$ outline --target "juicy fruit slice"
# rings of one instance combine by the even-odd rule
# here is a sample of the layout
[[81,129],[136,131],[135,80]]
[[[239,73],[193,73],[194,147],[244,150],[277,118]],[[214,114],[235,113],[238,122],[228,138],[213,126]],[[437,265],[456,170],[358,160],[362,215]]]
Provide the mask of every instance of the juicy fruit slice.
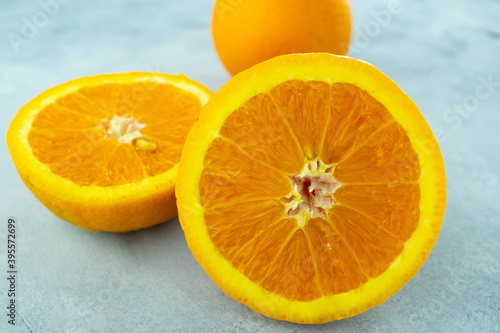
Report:
[[211,94],[206,88],[182,75],[176,76],[166,74],[138,72],[87,77],[71,81],[48,90],[35,98],[19,111],[10,125],[7,137],[8,146],[13,160],[24,182],[41,201],[58,216],[82,228],[95,231],[129,231],[161,223],[176,215],[174,185],[183,144],[188,132]]
[[[417,199],[412,202],[408,196],[399,197],[397,203],[411,209],[398,212],[409,221],[395,234],[383,229],[384,218],[364,214],[345,203],[357,196],[365,200],[364,208],[383,208],[387,203],[377,203],[372,198],[373,190],[366,187],[379,182],[384,186],[379,189],[387,197],[390,185],[404,185],[418,180],[420,165],[406,134],[384,107],[355,87],[337,83],[330,84],[313,81],[290,80],[276,86],[267,94],[250,99],[227,118],[220,131],[221,138],[216,138],[204,157],[205,168],[200,181],[200,190],[209,189],[211,194],[200,193],[201,203],[205,209],[217,212],[205,199],[206,194],[217,197],[216,207],[224,196],[224,204],[238,204],[242,199],[237,196],[246,192],[259,198],[269,196],[280,202],[280,215],[264,215],[262,221],[267,224],[282,219],[279,223],[244,243],[233,258],[234,244],[223,244],[228,234],[235,236],[234,229],[241,226],[237,215],[234,226],[225,221],[227,212],[205,216],[208,233],[222,255],[236,267],[253,267],[246,274],[248,278],[269,291],[293,300],[307,301],[330,295],[320,286],[328,286],[338,275],[316,276],[314,263],[321,260],[321,255],[313,253],[312,238],[319,230],[307,232],[311,218],[324,228],[322,238],[334,232],[340,238],[333,244],[341,242],[355,260],[349,261],[349,267],[366,280],[382,273],[401,252],[405,240],[402,234],[411,234],[420,216],[413,206],[418,206],[418,186],[413,192]],[[209,185],[214,174],[229,176],[221,189],[231,195],[221,196],[217,188]],[[351,184],[351,195],[336,196],[337,190]],[[278,178],[265,172],[272,169],[288,180],[270,183]],[[345,292],[352,289],[359,280],[350,280],[343,282]],[[332,157],[331,150],[339,150],[340,145],[346,153],[338,159]],[[219,146],[219,142],[234,146],[235,151],[231,153]],[[345,96],[349,107],[337,107]],[[347,124],[354,126],[355,130],[346,133]],[[293,168],[281,161],[294,160]],[[283,185],[278,191],[266,186]],[[268,270],[264,276],[251,274]],[[245,130],[240,130],[236,124],[244,124]],[[269,102],[271,107],[263,107],[263,101]],[[335,268],[343,269],[343,263],[339,262]],[[304,115],[311,112],[311,121]],[[405,170],[400,170],[401,163],[405,163]],[[311,228],[319,228],[313,222]],[[327,241],[324,246],[333,246]],[[233,176],[231,170],[238,171]],[[243,156],[237,155],[239,149]]]
[[383,302],[414,276],[427,257],[438,236],[446,202],[444,166],[437,142],[415,104],[388,78],[372,66],[357,60],[325,54],[306,54],[276,57],[236,76],[217,92],[204,109],[188,136],[182,155],[176,192],[180,220],[192,253],[208,274],[227,294],[266,316],[301,323],[320,323],[355,315]]

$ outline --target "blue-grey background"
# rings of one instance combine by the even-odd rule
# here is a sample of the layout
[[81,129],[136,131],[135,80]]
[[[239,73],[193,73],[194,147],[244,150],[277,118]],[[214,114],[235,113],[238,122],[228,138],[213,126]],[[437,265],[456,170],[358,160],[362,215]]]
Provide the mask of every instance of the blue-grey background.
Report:
[[[272,320],[256,313],[228,297],[206,276],[189,251],[177,218],[150,229],[124,234],[87,232],[60,220],[39,203],[21,181],[11,161],[3,138],[0,143],[0,308],[0,332],[361,332],[500,332],[500,0],[421,0],[353,0],[354,31],[350,55],[370,62],[390,76],[418,105],[439,139],[446,164],[448,184],[448,205],[440,237],[429,258],[415,278],[385,303],[355,317],[327,324],[306,326]],[[4,138],[9,122],[21,106],[47,88],[74,78],[95,74],[131,71],[182,72],[215,91],[229,79],[213,48],[210,30],[212,0],[155,1],[111,0],[59,0],[21,1],[0,1],[0,136]],[[7,219],[15,216],[18,226],[18,316],[15,328],[7,325],[6,244]]]

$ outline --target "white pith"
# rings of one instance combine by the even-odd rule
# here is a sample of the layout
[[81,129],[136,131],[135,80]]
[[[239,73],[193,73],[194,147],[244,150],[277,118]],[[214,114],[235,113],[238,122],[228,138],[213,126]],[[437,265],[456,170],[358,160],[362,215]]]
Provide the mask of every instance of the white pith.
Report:
[[116,115],[110,120],[108,119],[102,119],[102,125],[99,126],[99,128],[106,130],[105,138],[112,138],[117,139],[119,143],[132,143],[133,140],[143,136],[143,134],[139,131],[147,125],[138,122],[135,118],[131,117],[123,117]]
[[105,138],[110,139],[117,139],[119,143],[126,143],[134,145],[137,149],[150,150],[156,149],[156,144],[139,131],[147,125],[141,124],[133,117],[124,117],[116,115],[111,119],[103,119],[101,124],[98,128],[106,131]]
[[300,174],[288,176],[292,187],[291,193],[281,200],[285,204],[287,217],[292,217],[296,219],[299,227],[304,228],[309,220],[316,217],[326,218],[329,210],[335,203],[333,195],[336,189],[340,187],[340,183],[336,181],[333,175],[336,164],[326,165],[319,158],[312,161],[307,162]]

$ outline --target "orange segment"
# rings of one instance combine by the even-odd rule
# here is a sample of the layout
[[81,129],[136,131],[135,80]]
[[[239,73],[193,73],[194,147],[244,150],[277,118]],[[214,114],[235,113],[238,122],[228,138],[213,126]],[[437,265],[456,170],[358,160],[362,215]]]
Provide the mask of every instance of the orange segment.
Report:
[[50,164],[50,170],[56,175],[71,181],[76,184],[82,186],[88,186],[94,184],[103,184],[106,186],[110,186],[110,177],[121,177],[121,175],[113,175],[108,169],[109,161],[110,157],[114,155],[119,143],[115,140],[99,140],[86,154],[72,154],[55,161]]
[[[207,152],[205,160],[205,166],[200,178],[200,192],[201,202],[203,206],[208,207],[222,203],[225,204],[272,198],[280,198],[290,192],[290,183],[284,174],[266,166],[245,154],[233,144],[221,138],[218,138],[212,142],[211,146]],[[273,182],[269,182],[268,179],[273,179]]]
[[306,228],[306,232],[310,242],[310,246],[312,250],[312,256],[315,263],[317,277],[319,282],[319,286],[324,295],[329,295],[347,292],[358,287],[369,279],[363,272],[353,252],[348,248],[341,235],[334,227],[333,224],[322,219],[317,218],[309,221]]
[[[239,202],[232,205],[218,206],[205,211],[204,216],[207,223],[207,229],[213,241],[227,259],[231,261],[235,259],[235,254],[255,237],[264,233],[270,226],[269,221],[280,221],[283,217],[283,206],[279,202],[272,200],[263,200],[253,203],[256,205],[249,205],[248,202]],[[234,234],[239,235],[239,237],[234,237]]]
[[48,90],[35,98],[20,110],[10,125],[7,138],[10,153],[23,181],[44,204],[58,216],[82,228],[97,231],[129,231],[161,223],[176,215],[174,186],[183,145],[188,132],[211,93],[204,87],[182,75],[174,76],[165,73],[131,73],[91,76],[71,81]]
[[182,147],[177,144],[165,141],[154,140],[155,150],[136,150],[135,153],[139,157],[146,172],[146,175],[151,177],[166,172],[176,165],[180,158],[182,150]]
[[373,132],[377,130],[393,118],[384,106],[365,91],[354,85],[343,83],[334,83],[331,87],[331,96],[330,105],[331,111],[328,124],[324,138],[323,147],[321,154],[321,158],[326,164],[337,163],[344,157],[353,150],[353,146],[363,144]]
[[[162,122],[175,122],[181,124],[192,121],[197,119],[199,113],[200,101],[195,95],[187,91],[180,91],[177,87],[170,85],[157,85],[153,88],[144,88],[146,91],[151,90],[147,96],[137,100],[131,109],[131,113],[139,122],[155,126]],[[177,127],[173,127],[174,130],[178,130]],[[170,131],[161,131],[165,133]]]
[[[217,92],[204,109],[188,136],[181,160],[176,192],[181,222],[190,249],[208,274],[227,294],[269,317],[303,323],[319,323],[352,316],[383,302],[414,276],[429,254],[439,232],[445,205],[445,179],[442,159],[435,139],[416,106],[392,81],[370,65],[353,59],[324,54],[278,56],[236,76]],[[431,142],[432,153],[416,150],[417,142]]]
[[[261,283],[263,288],[275,294],[286,298],[291,301],[308,301],[319,298],[321,295],[316,279],[316,274],[312,255],[310,250],[305,232],[301,229],[297,229],[293,234],[291,238],[282,245],[282,249],[273,263],[267,267],[270,268],[265,279]],[[285,235],[275,234],[276,238],[279,239]],[[282,221],[286,224],[292,221]]]
[[[131,84],[122,85],[120,94],[114,105],[115,113],[121,116],[132,116],[139,121],[137,113],[151,112],[156,113],[160,110],[166,110],[160,106],[162,105],[157,104],[150,110],[148,110],[146,104],[152,101],[162,101],[166,98],[176,98],[175,95],[185,93],[182,91],[175,91],[178,90],[175,86],[169,85],[160,85],[154,82],[143,81]],[[166,113],[161,113],[159,118],[161,119],[163,114],[169,114],[168,109]]]
[[113,109],[108,109],[102,108],[96,103],[92,100],[78,91],[77,91],[61,97],[54,102],[56,104],[76,112],[99,119],[111,118],[114,114]]
[[283,219],[277,221],[276,225],[268,225],[266,229],[256,235],[235,254],[235,258],[232,263],[236,267],[246,275],[250,280],[257,282],[261,281],[264,277],[269,276],[269,271],[278,264],[274,262],[280,258],[283,247],[283,241],[282,237],[285,239],[291,236],[295,231],[295,227],[293,223],[287,223],[290,221]]
[[[90,100],[102,110],[110,110],[114,114],[121,114],[121,109],[127,106],[127,103],[123,103],[123,101],[130,98],[130,92],[124,92],[125,86],[130,86],[129,84],[117,83],[106,83],[99,85],[99,89],[95,89],[93,86],[89,87],[83,87],[79,89],[79,93],[85,97]],[[125,108],[126,111],[129,108]]]
[[330,92],[331,88],[329,84],[317,81],[310,81],[306,83],[305,81],[290,80],[283,83],[272,89],[269,94],[276,104],[278,108],[284,116],[303,150],[305,157],[312,159],[316,158],[319,154],[320,146],[322,142],[325,128],[330,115]]
[[352,209],[341,206],[334,206],[329,216],[329,220],[335,227],[341,236],[345,244],[352,252],[357,259],[361,267],[362,271],[372,278],[377,276],[387,269],[388,265],[392,263],[402,251],[403,243],[378,226],[369,218]]
[[101,120],[99,118],[87,115],[67,108],[59,104],[53,103],[41,110],[33,121],[32,128],[63,129],[85,129],[96,128],[101,124]]
[[353,208],[363,214],[370,217],[377,225],[403,241],[407,241],[418,225],[419,215],[420,188],[418,184],[379,184],[377,185],[349,185],[341,186],[334,194],[335,200],[342,205]]
[[396,183],[417,181],[421,173],[417,154],[413,148],[406,133],[402,128],[400,124],[394,122],[374,133],[369,140],[357,149],[352,149],[338,165],[335,170],[334,177],[342,182],[351,183],[364,183],[371,182]]
[[[57,175],[70,180],[76,184],[85,185],[111,186],[140,181],[145,177],[143,165],[135,149],[130,144],[120,144],[115,140],[103,140],[102,130],[95,129],[93,130],[77,131],[53,129],[43,129],[33,128],[29,136],[29,142],[35,155],[40,161],[50,165],[52,172]],[[91,137],[95,137],[100,136],[99,140],[93,141]]]
[[136,148],[129,144],[121,143],[117,145],[117,146],[106,159],[107,163],[106,170],[107,168],[107,182],[96,182],[97,185],[105,186],[108,185],[124,184],[137,182],[147,177],[143,163],[136,152]]
[[275,168],[288,172],[299,172],[303,165],[303,156],[284,118],[278,111],[276,106],[268,95],[259,94],[250,99],[240,108],[231,114],[220,129],[220,135],[229,139],[237,143],[246,154]]
[[75,160],[80,160],[84,157],[92,153],[96,146],[104,138],[104,131],[96,127],[92,129],[75,129],[53,128],[42,128],[32,127],[28,135],[28,142],[35,158],[41,162],[46,164],[50,164],[58,161],[67,164],[74,163]]

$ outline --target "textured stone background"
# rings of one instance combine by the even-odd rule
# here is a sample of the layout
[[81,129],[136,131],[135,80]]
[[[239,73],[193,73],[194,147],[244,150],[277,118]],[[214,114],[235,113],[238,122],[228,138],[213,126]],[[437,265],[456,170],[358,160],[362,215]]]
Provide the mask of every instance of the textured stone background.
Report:
[[[439,139],[446,164],[448,183],[448,205],[440,237],[428,260],[414,279],[385,303],[353,318],[322,325],[304,326],[268,319],[229,298],[206,276],[189,251],[177,218],[155,228],[124,234],[90,233],[59,220],[40,204],[22,183],[10,159],[4,139],[0,142],[0,309],[5,309],[7,283],[2,272],[6,263],[5,238],[7,216],[15,216],[18,221],[19,240],[18,323],[14,330],[6,325],[5,310],[0,310],[0,332],[275,332],[500,332],[500,84],[500,1],[486,0],[400,1],[400,11],[384,16],[379,12],[391,9],[389,0],[352,0],[355,26],[350,55],[370,62],[386,73],[409,94],[418,105]],[[3,139],[10,121],[22,105],[47,88],[74,78],[93,74],[140,70],[145,71],[182,72],[215,91],[230,78],[219,62],[213,48],[209,27],[212,8],[212,0],[154,1],[96,1],[59,0],[58,8],[53,7],[48,19],[44,18],[44,4],[51,0],[39,1],[0,1],[0,132]],[[21,36],[26,21],[39,24],[20,45],[10,42],[13,33]],[[476,88],[483,92],[490,88],[489,96],[477,95]],[[497,82],[489,87],[484,85],[484,80]]]

